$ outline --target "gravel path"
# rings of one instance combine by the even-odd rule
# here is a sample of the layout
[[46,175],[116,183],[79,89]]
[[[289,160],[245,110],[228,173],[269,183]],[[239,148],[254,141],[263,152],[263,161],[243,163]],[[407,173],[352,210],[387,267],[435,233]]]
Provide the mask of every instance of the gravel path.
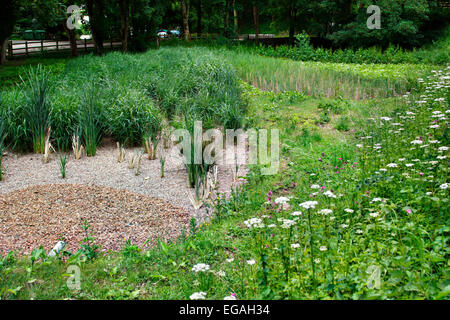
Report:
[[[143,155],[140,175],[136,175],[134,169],[129,169],[127,160],[121,163],[117,162],[117,148],[110,145],[98,149],[95,157],[83,157],[76,161],[72,153],[67,154],[66,179],[62,179],[59,168],[59,155],[51,154],[49,163],[43,164],[42,155],[32,154],[7,154],[4,160],[4,180],[0,182],[0,252],[20,248],[26,253],[42,244],[49,251],[62,234],[71,242],[69,248],[78,248],[78,241],[82,239],[81,220],[87,217],[104,249],[116,249],[122,245],[125,237],[139,243],[157,237],[164,238],[166,233],[169,238],[176,237],[193,216],[200,223],[209,218],[205,208],[195,210],[188,196],[194,194],[194,190],[188,187],[187,173],[179,157],[174,154],[166,158],[165,177],[160,177],[160,159],[148,160],[147,155]],[[219,184],[218,192],[227,195],[233,183],[232,167],[219,166],[218,176]],[[126,149],[126,160],[133,153],[139,152],[140,148]],[[137,219],[138,225],[128,226],[129,220]],[[238,175],[246,175],[246,168],[242,166]],[[84,205],[81,200],[87,200]]]

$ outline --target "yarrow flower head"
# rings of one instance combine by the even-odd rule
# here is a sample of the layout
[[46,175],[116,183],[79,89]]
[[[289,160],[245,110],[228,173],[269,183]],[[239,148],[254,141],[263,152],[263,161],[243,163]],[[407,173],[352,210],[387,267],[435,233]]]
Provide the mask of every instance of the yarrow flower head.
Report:
[[332,191],[328,190],[329,191],[324,192],[324,195],[328,196],[330,198],[336,198],[336,196]]
[[190,297],[190,300],[205,300],[206,298],[206,292],[197,292],[193,293]]
[[246,261],[248,263],[246,264],[252,265],[256,264],[256,261],[254,259],[251,259]]
[[288,219],[281,219],[279,220],[283,222],[282,223],[281,228],[287,229],[296,224],[296,221]]
[[317,201],[308,201],[301,203],[300,206],[305,209],[314,209],[315,207],[318,203]]
[[395,163],[390,163],[386,165],[387,167],[392,168],[396,168],[399,166]]
[[284,204],[290,201],[290,199],[286,197],[279,197],[274,200],[276,204]]
[[333,211],[330,209],[323,209],[319,211],[320,214],[325,215],[331,214]]
[[244,221],[244,223],[249,229],[254,228],[262,228],[265,226],[260,218],[251,218],[251,219]]
[[224,300],[237,300],[236,294],[234,293],[233,293],[229,296],[224,297]]
[[192,271],[197,272],[195,273],[201,272],[205,272],[209,270],[210,268],[211,267],[207,264],[201,263],[194,265],[192,269]]

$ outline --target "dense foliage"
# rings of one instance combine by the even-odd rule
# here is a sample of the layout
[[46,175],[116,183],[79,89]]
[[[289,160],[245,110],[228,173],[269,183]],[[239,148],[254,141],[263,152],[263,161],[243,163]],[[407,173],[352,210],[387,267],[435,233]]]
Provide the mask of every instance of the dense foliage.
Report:
[[396,46],[389,46],[383,51],[379,47],[351,49],[336,49],[338,50],[319,48],[314,48],[310,43],[308,35],[303,33],[296,36],[296,46],[291,46],[286,45],[275,47],[258,46],[251,48],[258,54],[276,57],[282,57],[295,60],[343,63],[353,63],[400,64],[400,63],[421,64],[446,65],[450,59],[449,53],[450,51],[450,36],[447,30],[447,36],[440,40],[430,48],[408,51]]
[[[118,53],[112,53],[102,58],[87,56],[71,61],[67,64],[64,72],[49,75],[45,73],[41,78],[30,68],[29,79],[19,86],[4,89],[1,93],[1,108],[4,113],[4,119],[6,136],[5,143],[15,150],[29,150],[35,140],[33,122],[27,120],[28,110],[35,110],[40,115],[43,107],[46,111],[45,123],[38,122],[38,138],[50,126],[52,131],[51,138],[53,145],[65,150],[70,149],[73,134],[78,131],[83,132],[85,142],[89,131],[96,141],[103,135],[109,135],[117,141],[133,145],[140,144],[144,136],[160,130],[164,115],[175,123],[183,121],[185,114],[203,121],[205,127],[225,125],[241,126],[244,103],[240,99],[240,91],[234,71],[230,66],[216,58],[208,49],[195,49],[185,50],[180,48],[155,50],[142,55],[125,55]],[[29,90],[36,90],[36,102],[26,98]],[[45,84],[45,92],[38,91]]]
[[[214,221],[197,229],[194,222],[188,235],[172,243],[159,242],[155,248],[145,251],[127,241],[120,252],[102,255],[93,238],[74,253],[65,253],[55,258],[46,257],[44,249],[35,249],[28,259],[11,253],[0,259],[0,294],[2,298],[153,299],[218,299],[229,298],[246,299],[261,298],[284,299],[444,299],[448,298],[448,180],[448,131],[449,75],[448,70],[433,72],[416,91],[402,98],[375,100],[364,102],[308,98],[298,93],[287,92],[279,93],[261,91],[246,85],[244,93],[250,103],[250,116],[255,126],[267,128],[281,127],[282,151],[282,167],[278,175],[261,176],[258,165],[252,169],[244,187],[233,191],[230,198],[217,200]],[[81,290],[72,290],[67,287],[67,268],[76,264],[82,269]]]

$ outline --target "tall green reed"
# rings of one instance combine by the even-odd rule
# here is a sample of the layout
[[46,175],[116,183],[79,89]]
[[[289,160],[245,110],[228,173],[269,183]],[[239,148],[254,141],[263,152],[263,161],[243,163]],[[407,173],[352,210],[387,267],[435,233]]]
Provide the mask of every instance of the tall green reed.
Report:
[[103,133],[102,126],[102,115],[100,106],[96,96],[95,95],[93,88],[89,88],[83,97],[82,102],[78,110],[79,129],[84,143],[87,156],[95,156],[96,154],[97,148],[101,140],[102,134]]
[[35,153],[44,153],[45,149],[45,139],[50,123],[50,106],[48,102],[48,95],[50,87],[49,78],[49,72],[41,65],[39,65],[35,68],[30,68],[25,79],[21,78],[24,88],[23,92],[25,97],[25,102],[24,106],[25,116],[32,139],[33,149]]
[[3,113],[2,111],[0,114],[0,181],[4,180],[3,179],[3,164],[4,146],[4,142],[6,134],[5,129],[5,123]]

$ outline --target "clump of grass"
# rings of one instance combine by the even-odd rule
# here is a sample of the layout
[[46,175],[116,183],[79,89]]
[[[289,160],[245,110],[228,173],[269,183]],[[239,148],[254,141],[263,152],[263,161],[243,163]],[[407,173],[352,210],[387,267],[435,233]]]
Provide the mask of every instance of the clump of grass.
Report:
[[4,146],[4,142],[6,134],[5,131],[5,123],[4,118],[2,113],[0,113],[0,181],[4,180],[3,179],[3,166]]
[[335,125],[335,129],[341,131],[349,131],[350,127],[350,121],[349,117],[345,116],[341,116],[337,121],[337,122]]
[[80,135],[77,133],[73,135],[72,140],[72,147],[75,158],[77,160],[81,158],[84,148],[81,143]]
[[117,143],[117,159],[119,163],[122,163],[124,161],[125,157],[125,151],[122,144],[118,142]]
[[136,176],[140,175],[140,168],[142,157],[142,152],[136,152],[138,153],[133,153],[129,155],[128,162],[128,168],[131,169],[135,169],[135,174]]
[[60,159],[60,170],[62,179],[65,179],[66,177],[66,170],[67,156],[62,156],[61,154]]
[[100,142],[102,134],[102,127],[101,110],[98,102],[95,96],[93,91],[89,91],[83,98],[83,102],[79,108],[78,111],[79,128],[83,139],[87,156],[95,156],[96,154],[97,148]]
[[142,153],[140,152],[137,154],[135,166],[136,167],[135,174],[137,176],[139,176],[141,173],[141,169]]
[[165,164],[165,157],[161,155],[160,154],[159,160],[160,158],[160,163],[161,167],[160,172],[160,177],[163,178],[164,178],[165,174],[164,168]]
[[25,102],[24,106],[25,112],[25,118],[28,123],[30,133],[32,137],[33,149],[35,153],[45,153],[45,143],[46,133],[50,124],[50,120],[49,116],[50,112],[50,107],[48,102],[49,84],[49,74],[40,64],[35,68],[30,68],[28,72],[25,80],[21,78],[24,86],[23,92],[25,97]]
[[154,160],[156,157],[157,144],[158,144],[157,140],[150,135],[148,135],[145,139],[145,147],[148,157],[149,160]]

